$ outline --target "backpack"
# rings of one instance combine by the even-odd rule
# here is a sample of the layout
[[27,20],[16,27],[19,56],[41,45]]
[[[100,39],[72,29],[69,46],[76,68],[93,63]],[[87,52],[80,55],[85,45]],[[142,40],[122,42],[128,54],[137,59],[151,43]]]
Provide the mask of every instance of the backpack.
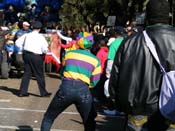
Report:
[[159,59],[155,48],[153,43],[147,34],[146,31],[143,31],[144,36],[146,41],[146,44],[151,53],[159,65],[162,73],[163,75],[163,77],[161,85],[159,100],[159,109],[161,114],[167,119],[173,122],[175,122],[175,70],[174,70],[167,72],[165,70],[162,64],[161,64]]

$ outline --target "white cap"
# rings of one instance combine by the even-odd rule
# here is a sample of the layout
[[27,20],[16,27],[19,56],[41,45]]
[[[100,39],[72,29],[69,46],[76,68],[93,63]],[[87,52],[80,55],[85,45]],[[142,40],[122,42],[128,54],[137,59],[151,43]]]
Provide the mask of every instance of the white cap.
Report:
[[23,25],[30,26],[30,25],[26,20],[25,22],[24,20]]
[[116,39],[114,38],[109,38],[107,45],[107,46],[111,46],[109,45]]

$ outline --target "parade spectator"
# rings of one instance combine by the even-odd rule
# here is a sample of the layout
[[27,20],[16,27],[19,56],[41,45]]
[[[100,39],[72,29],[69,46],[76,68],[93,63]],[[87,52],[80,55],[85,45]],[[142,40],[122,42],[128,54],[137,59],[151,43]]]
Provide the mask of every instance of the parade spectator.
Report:
[[[106,79],[107,84],[110,78],[112,67],[114,60],[116,52],[117,54],[118,49],[122,42],[124,38],[123,36],[124,30],[124,28],[120,26],[117,26],[115,30],[111,29],[111,38],[110,38],[108,43],[109,47],[109,49],[107,59],[106,73],[107,81]],[[112,115],[116,115],[117,113],[120,114],[120,112],[118,112],[118,111],[115,107],[114,103],[111,98],[107,95],[106,95],[108,103],[108,109],[105,109],[104,112],[106,114]],[[110,87],[108,87],[103,89],[106,90],[108,88]]]
[[[4,52],[6,55],[5,50],[5,44],[7,39],[7,35],[10,34],[10,30],[3,30],[2,25],[0,28],[0,65],[1,63],[2,65],[3,57]],[[3,58],[6,59],[7,61],[7,55],[6,58]]]
[[61,58],[60,60],[61,52],[61,40],[59,36],[58,36],[56,32],[53,32],[50,37],[51,37],[51,43],[50,41],[49,51],[55,55],[53,56],[57,57],[55,58],[51,55],[46,55],[45,58],[45,63],[47,64],[51,63],[56,66],[56,71],[60,71],[59,70],[61,66],[61,61],[60,63]]
[[26,15],[26,19],[29,20],[30,23],[32,23],[38,19],[39,15],[39,11],[37,11],[37,5],[38,4],[34,3],[30,5],[32,6],[27,10]]
[[[170,122],[163,117],[160,113],[159,108],[159,96],[163,74],[160,70],[159,66],[146,45],[145,39],[142,31],[132,35],[125,40],[124,40],[117,53],[115,57],[111,74],[109,85],[110,93],[111,97],[115,100],[116,106],[122,111],[128,114],[127,116],[128,122],[126,126],[128,129],[126,130],[149,131],[166,131],[170,123]],[[148,35],[153,42],[157,51],[161,64],[164,66],[166,71],[175,70],[175,48],[174,44],[175,38],[175,31],[173,26],[169,25],[169,18],[170,6],[168,1],[164,0],[151,0],[147,3],[146,10],[146,21],[147,25],[145,29]]]
[[[99,52],[100,46],[100,40],[105,39],[103,35],[101,34],[97,34],[95,33],[93,34],[94,38],[94,43],[90,51],[92,52],[90,53],[94,53],[92,54],[97,55],[98,50]],[[106,38],[108,39],[107,36]],[[105,41],[105,43],[106,43],[106,42]]]
[[32,31],[30,28],[30,24],[26,21],[22,22],[22,28],[17,31],[14,38],[14,41],[26,33],[28,33]]
[[110,75],[113,63],[115,57],[115,53],[116,54],[118,49],[124,38],[123,35],[124,29],[122,27],[118,26],[117,25],[116,30],[111,29],[110,31],[110,35],[111,35],[107,44],[109,46],[109,50],[107,60],[106,74],[107,78],[110,78]]
[[[82,37],[78,44],[80,48],[81,49],[67,51],[65,57],[63,76],[62,82],[59,89],[55,95],[48,108],[46,112],[42,121],[41,127],[41,131],[50,131],[52,125],[54,121],[60,113],[64,111],[67,107],[73,104],[77,107],[77,109],[81,116],[83,121],[85,131],[95,131],[95,126],[96,124],[95,119],[96,115],[97,115],[93,105],[93,99],[91,93],[89,89],[90,88],[94,87],[96,85],[100,78],[101,71],[101,67],[100,62],[97,57],[88,51],[88,49],[92,46],[92,42],[91,41],[87,39]],[[84,34],[89,35],[86,33],[81,33]]]
[[92,89],[92,93],[94,94],[94,100],[98,102],[99,101],[103,103],[104,103],[106,99],[105,100],[104,89],[104,84],[107,78],[106,79],[106,74],[105,72],[107,60],[108,52],[107,42],[103,39],[105,39],[104,37],[98,41],[97,44],[98,44],[100,49],[98,51],[96,55],[99,58],[101,65],[102,70],[100,79],[96,86]]
[[24,68],[24,74],[21,82],[20,89],[19,97],[23,97],[28,96],[30,95],[27,93],[29,85],[29,82],[32,76],[32,74],[33,72],[35,76],[37,81],[41,96],[42,97],[47,97],[51,95],[51,93],[48,93],[45,86],[46,86],[45,82],[43,65],[44,59],[44,55],[47,53],[48,49],[48,44],[46,40],[42,34],[39,34],[39,32],[42,26],[41,22],[37,21],[33,23],[32,28],[33,26],[33,31],[20,37],[20,38],[16,40],[16,46],[23,50]]
[[51,7],[47,5],[45,5],[43,9],[39,15],[39,19],[43,24],[45,27],[47,24],[47,23],[52,21],[52,16]]
[[107,44],[104,39],[100,39],[102,40],[99,40],[99,45],[100,49],[98,51],[96,56],[99,58],[101,65],[102,69],[102,73],[105,72],[107,59],[108,53],[108,49]]
[[68,40],[66,44],[61,44],[61,47],[65,49],[66,51],[78,49],[79,47],[76,40],[76,36],[78,35],[78,32],[71,32],[71,34],[66,37],[71,40]]
[[12,24],[10,28],[11,30],[11,34],[13,37],[14,40],[16,33],[19,29],[19,27],[18,22],[16,22]]
[[4,10],[4,13],[5,17],[4,18],[5,22],[5,26],[8,26],[18,21],[17,11],[15,10],[14,6],[10,4],[7,8],[7,9]]

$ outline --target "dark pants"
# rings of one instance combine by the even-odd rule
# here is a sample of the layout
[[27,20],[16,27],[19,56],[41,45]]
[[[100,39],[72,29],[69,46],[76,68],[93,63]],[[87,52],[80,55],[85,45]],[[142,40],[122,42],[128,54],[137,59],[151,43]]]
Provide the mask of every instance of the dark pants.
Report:
[[95,118],[97,115],[97,114],[93,105],[93,101],[92,96],[86,84],[80,81],[72,80],[65,80],[63,79],[62,83],[60,86],[60,88],[55,95],[48,108],[44,116],[43,120],[41,124],[41,131],[50,131],[52,125],[54,121],[60,113],[64,111],[66,108],[72,104],[76,104],[75,105],[82,118],[84,125],[85,131],[95,131],[96,121],[95,123]]
[[36,78],[40,93],[42,95],[46,94],[47,92],[45,88],[45,80],[44,76],[43,61],[43,56],[41,55],[36,54],[26,51],[25,50],[23,54],[24,64],[24,73],[21,84],[20,89],[20,93],[22,94],[26,94],[28,90],[29,84],[31,78],[33,73],[34,73],[34,74]]
[[2,64],[2,50],[0,50],[0,64]]
[[107,74],[103,73],[100,78],[99,82],[97,84],[93,89],[92,87],[92,94],[102,102],[106,102],[106,100],[107,100],[105,95],[104,94],[104,84],[106,80],[107,80],[106,75]]

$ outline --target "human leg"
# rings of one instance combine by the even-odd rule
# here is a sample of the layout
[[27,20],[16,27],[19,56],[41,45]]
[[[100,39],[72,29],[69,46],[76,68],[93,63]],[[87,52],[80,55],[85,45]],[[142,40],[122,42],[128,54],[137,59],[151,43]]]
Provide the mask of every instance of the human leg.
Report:
[[31,68],[29,62],[30,61],[29,58],[28,54],[23,54],[24,64],[24,72],[21,83],[20,88],[20,93],[18,93],[23,95],[27,94],[28,89],[30,80],[32,73]]
[[74,105],[76,105],[77,109],[81,116],[84,124],[84,130],[87,131],[95,131],[96,126],[96,122],[95,119],[97,115],[97,112],[96,114],[95,108],[93,104],[93,99],[91,94],[90,91],[86,85],[84,86],[85,87],[81,86],[82,89],[79,90],[78,95],[79,96],[77,100],[78,102]]
[[90,111],[87,119],[84,123],[85,131],[95,131],[96,127],[96,123],[95,118],[97,117],[97,113],[93,104],[92,103],[91,110]]
[[46,86],[45,81],[44,75],[43,62],[43,56],[39,55],[33,55],[33,56],[32,60],[30,64],[32,68],[32,70],[36,78],[38,86],[41,96],[43,96],[49,93],[46,91],[45,84]]
[[102,103],[106,103],[106,99],[107,100],[105,95],[104,94],[104,84],[106,80],[107,79],[105,74],[102,74],[100,79],[96,86],[95,87],[90,90],[92,90],[92,94],[94,97],[95,98],[101,103],[104,104]]
[[71,105],[73,100],[72,97],[71,91],[67,94],[70,87],[68,86],[70,85],[65,85],[64,83],[62,84],[61,84],[60,88],[55,95],[50,104],[47,110],[44,115],[44,117],[41,124],[41,131],[50,131],[52,125],[54,121],[62,111],[66,109],[69,105]]

